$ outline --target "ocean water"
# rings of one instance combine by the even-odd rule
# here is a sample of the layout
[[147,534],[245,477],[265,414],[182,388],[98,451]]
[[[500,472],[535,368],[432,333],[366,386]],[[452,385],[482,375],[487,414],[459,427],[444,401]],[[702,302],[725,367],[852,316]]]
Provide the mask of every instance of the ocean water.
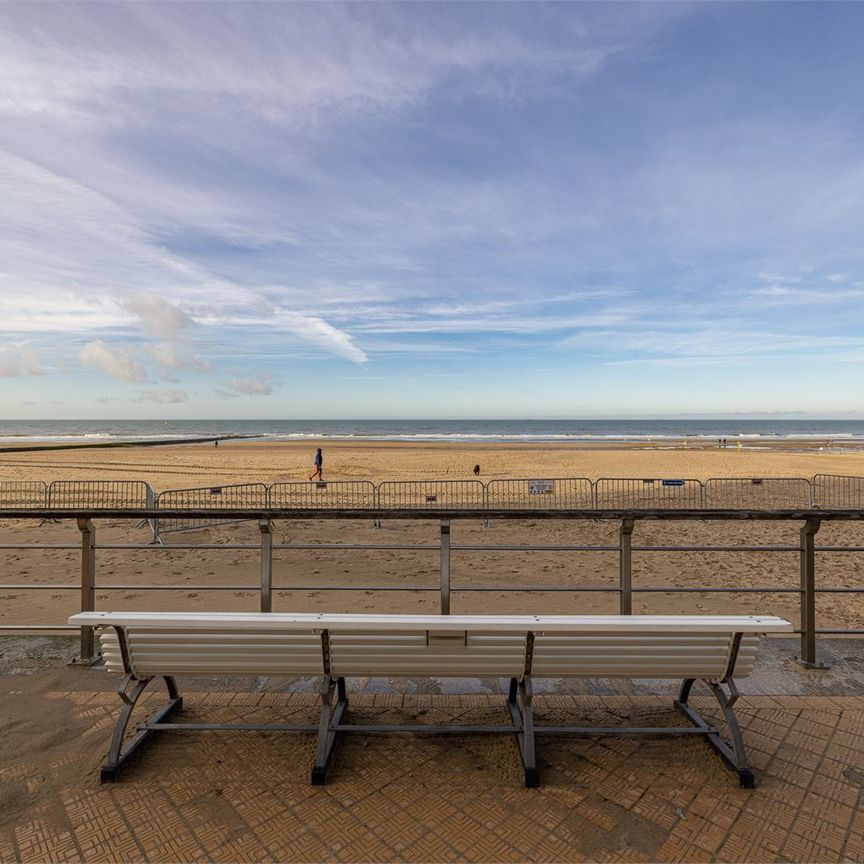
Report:
[[55,443],[76,442],[149,441],[237,436],[276,440],[313,439],[340,439],[445,442],[633,442],[669,439],[748,439],[754,441],[788,439],[864,442],[864,419],[701,419],[695,419],[443,420],[118,420],[0,420],[0,442],[9,444],[31,442]]

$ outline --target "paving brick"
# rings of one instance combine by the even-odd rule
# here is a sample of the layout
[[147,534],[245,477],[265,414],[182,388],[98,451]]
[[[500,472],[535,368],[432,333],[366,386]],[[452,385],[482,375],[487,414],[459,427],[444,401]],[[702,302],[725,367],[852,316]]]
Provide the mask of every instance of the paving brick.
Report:
[[[329,785],[320,789],[308,785],[314,735],[281,733],[165,734],[147,746],[115,787],[97,785],[92,753],[105,751],[117,705],[114,694],[98,691],[56,691],[50,696],[89,724],[86,733],[58,753],[49,771],[34,771],[26,755],[0,768],[0,783],[22,790],[35,801],[0,827],[0,861],[215,861],[470,862],[825,861],[864,861],[861,767],[864,762],[864,699],[823,697],[746,697],[739,711],[760,781],[757,790],[742,790],[700,739],[544,738],[537,741],[543,785],[534,791],[522,788],[517,750],[512,739],[495,736],[351,736],[337,747]],[[491,698],[357,693],[352,699],[353,722],[406,722],[421,712],[425,722],[501,722],[501,705]],[[667,700],[627,695],[578,697],[552,693],[536,700],[545,722],[602,725],[622,721],[657,724],[674,721]],[[192,693],[187,716],[234,722],[277,717],[299,723],[315,719],[314,694]]]

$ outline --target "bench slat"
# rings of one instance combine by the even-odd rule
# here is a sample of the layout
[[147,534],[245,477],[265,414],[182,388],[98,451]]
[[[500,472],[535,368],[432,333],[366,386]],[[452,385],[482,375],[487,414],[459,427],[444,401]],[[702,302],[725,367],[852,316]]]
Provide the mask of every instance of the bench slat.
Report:
[[68,618],[70,624],[92,626],[118,625],[122,626],[151,625],[167,629],[197,630],[227,625],[250,630],[342,629],[381,632],[420,629],[438,631],[508,631],[561,632],[572,631],[605,633],[636,632],[769,633],[792,632],[793,628],[789,622],[774,616],[652,616],[645,615],[577,616],[526,615],[521,616],[451,615],[381,615],[298,613],[149,613],[124,612],[84,612]]

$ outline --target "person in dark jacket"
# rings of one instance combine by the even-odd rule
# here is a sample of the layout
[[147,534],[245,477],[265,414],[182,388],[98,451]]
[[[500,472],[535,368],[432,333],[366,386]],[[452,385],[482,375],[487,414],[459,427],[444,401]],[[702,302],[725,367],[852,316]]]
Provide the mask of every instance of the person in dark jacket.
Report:
[[310,482],[312,479],[317,477],[318,481],[323,481],[323,475],[322,471],[323,467],[323,456],[321,448],[317,448],[314,460],[315,469],[309,478]]

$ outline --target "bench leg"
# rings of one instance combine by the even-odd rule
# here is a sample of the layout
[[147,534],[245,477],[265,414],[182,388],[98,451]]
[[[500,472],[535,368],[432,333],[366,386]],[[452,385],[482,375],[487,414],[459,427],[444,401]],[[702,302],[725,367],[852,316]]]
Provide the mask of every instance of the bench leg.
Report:
[[[523,769],[524,777],[524,784],[526,788],[537,788],[539,784],[539,774],[536,764],[532,699],[533,693],[530,677],[526,676],[521,682],[511,679],[507,705],[514,723],[518,727],[522,730],[515,733]],[[517,687],[520,698],[518,702],[516,696]]]
[[[149,739],[157,730],[141,727],[124,747],[123,741],[130,718],[137,702],[152,679],[135,680],[130,689],[128,678],[118,692],[124,703],[114,730],[107,760],[100,770],[100,783],[115,783],[121,767],[143,743]],[[164,679],[170,701],[150,717],[147,723],[158,723],[178,712],[183,706],[174,678],[166,675]]]
[[[338,726],[348,706],[344,677],[335,680],[331,678],[325,679],[321,691],[322,707],[315,758],[311,774],[311,783],[315,786],[325,785],[327,772],[330,758],[337,734],[337,730],[331,727]],[[336,704],[333,705],[334,692],[337,698]]]
[[[731,677],[727,682],[729,693],[727,694],[719,684],[709,681],[705,682],[722,710],[731,736],[731,745],[724,740],[717,731],[706,731],[706,737],[709,744],[721,758],[738,776],[740,788],[754,789],[755,781],[753,773],[748,765],[743,736],[734,711],[733,706],[739,694]],[[703,717],[688,704],[689,695],[694,683],[694,679],[686,679],[683,683],[678,699],[674,703],[676,709],[686,717],[696,726],[708,730],[712,727]]]

